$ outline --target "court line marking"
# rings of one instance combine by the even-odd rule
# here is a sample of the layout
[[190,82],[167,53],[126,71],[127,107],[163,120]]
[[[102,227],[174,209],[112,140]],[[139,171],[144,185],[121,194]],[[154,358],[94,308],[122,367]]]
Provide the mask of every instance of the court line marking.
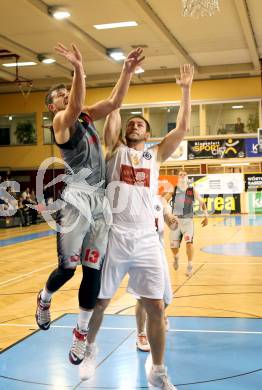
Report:
[[[262,331],[239,331],[221,330],[217,330],[189,329],[169,329],[169,332],[200,333],[212,333],[233,334],[255,334],[262,335]],[[116,331],[122,330],[127,331],[125,330],[131,331],[136,330],[136,327],[102,327],[99,329],[104,330],[118,330]],[[37,328],[36,328],[35,324],[0,324],[0,326],[11,327],[32,327],[36,329],[39,329]],[[51,325],[50,328],[74,329],[74,326],[64,325]]]
[[35,273],[37,273],[42,270],[52,267],[55,265],[57,265],[57,261],[56,263],[53,263],[44,267],[42,267],[28,273],[23,274],[18,276],[14,278],[9,279],[3,282],[0,282],[0,288],[5,285],[13,281],[14,281],[18,280],[22,278],[22,279],[26,278],[31,275]]

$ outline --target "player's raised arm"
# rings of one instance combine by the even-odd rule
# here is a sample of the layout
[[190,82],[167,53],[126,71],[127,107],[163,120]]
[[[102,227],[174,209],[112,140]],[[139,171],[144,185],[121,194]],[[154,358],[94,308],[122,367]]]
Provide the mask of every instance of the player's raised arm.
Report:
[[194,68],[192,65],[187,64],[180,67],[180,77],[176,79],[176,83],[181,86],[182,94],[182,98],[178,114],[176,128],[169,132],[158,146],[158,161],[162,162],[172,155],[172,154],[176,149],[187,133],[190,124],[191,110],[191,87],[193,78]]
[[78,118],[85,100],[85,84],[84,71],[82,61],[82,57],[80,52],[76,46],[73,43],[70,50],[60,43],[59,42],[55,48],[56,52],[65,58],[72,64],[74,72],[71,90],[68,96],[64,95],[64,101],[60,103],[64,105],[64,109],[58,111],[55,116],[53,122],[53,126],[55,133],[60,133],[64,131],[74,124]]
[[103,131],[103,135],[105,146],[108,151],[109,152],[113,150],[115,148],[119,141],[120,134],[121,128],[121,122],[120,109],[119,109],[112,111],[107,117],[104,126]]

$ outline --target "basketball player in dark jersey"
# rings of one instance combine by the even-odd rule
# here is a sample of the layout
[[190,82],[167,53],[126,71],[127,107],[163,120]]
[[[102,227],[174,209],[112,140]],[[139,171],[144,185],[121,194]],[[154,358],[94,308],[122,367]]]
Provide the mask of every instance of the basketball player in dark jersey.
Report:
[[170,229],[170,245],[174,258],[174,269],[177,270],[179,266],[179,259],[178,255],[181,242],[183,237],[186,243],[186,250],[188,261],[186,276],[192,276],[193,268],[193,244],[194,228],[193,219],[194,215],[193,210],[193,206],[195,199],[199,201],[200,206],[203,211],[205,216],[201,223],[204,228],[208,223],[208,214],[206,204],[195,189],[195,188],[189,185],[188,180],[187,172],[180,170],[178,174],[178,182],[174,189],[171,202],[172,214],[176,216],[177,222],[174,227]]
[[137,66],[139,66],[144,58],[140,48],[132,51],[124,62],[123,69],[119,79],[109,98],[88,107],[84,106],[86,91],[84,73],[81,54],[74,44],[70,50],[59,43],[55,50],[72,64],[74,72],[72,85],[70,93],[63,84],[51,88],[46,97],[46,104],[53,117],[52,127],[56,144],[60,149],[66,167],[65,171],[67,184],[61,195],[65,205],[58,212],[57,220],[58,226],[62,227],[57,234],[58,266],[50,275],[44,288],[38,294],[36,321],[40,329],[46,330],[51,326],[50,305],[52,295],[72,277],[78,264],[82,265],[83,275],[79,291],[79,305],[80,311],[76,327],[73,332],[73,344],[69,353],[70,363],[79,364],[83,360],[86,349],[86,340],[88,323],[91,316],[100,287],[100,272],[107,245],[107,238],[109,227],[105,220],[104,211],[105,166],[98,135],[94,126],[93,121],[101,118],[120,106],[127,92],[131,78]]

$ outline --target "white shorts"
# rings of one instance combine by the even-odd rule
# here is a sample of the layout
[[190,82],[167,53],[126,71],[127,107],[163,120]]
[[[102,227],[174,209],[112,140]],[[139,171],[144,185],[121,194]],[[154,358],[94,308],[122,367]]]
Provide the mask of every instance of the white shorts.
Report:
[[[164,286],[165,284],[163,300],[166,305],[170,305],[172,302],[173,298],[172,285],[171,287],[170,275],[169,273],[167,260],[165,254],[163,250],[162,256],[164,273]],[[141,297],[135,294],[129,286],[129,291],[136,299],[140,299]]]
[[165,253],[164,248],[162,250],[162,257],[164,272],[165,284],[164,295],[163,299],[165,304],[168,305],[172,303],[173,295],[171,283],[169,270],[168,268],[168,264]]
[[176,230],[170,229],[169,239],[170,237],[170,248],[179,248],[183,237],[186,243],[193,243],[194,228],[193,219],[194,218],[178,218],[178,222]]
[[159,240],[157,233],[153,230],[143,229],[132,230],[117,226],[113,226],[109,234],[109,239],[105,262],[102,269],[102,274],[101,287],[99,297],[101,299],[108,299],[112,298],[126,274],[129,274],[129,280],[127,290],[137,296],[154,299],[163,299],[165,288],[165,275]]

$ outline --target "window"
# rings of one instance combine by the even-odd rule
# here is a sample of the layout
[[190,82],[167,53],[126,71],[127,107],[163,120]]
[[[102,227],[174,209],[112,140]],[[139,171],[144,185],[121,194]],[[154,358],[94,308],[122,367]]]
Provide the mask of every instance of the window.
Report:
[[206,111],[207,133],[208,135],[232,134],[255,133],[259,125],[259,118],[258,113],[259,107],[259,103],[255,101],[256,102],[238,102],[230,103],[208,104],[206,106]]
[[13,145],[21,145],[36,144],[36,117],[35,113],[31,113],[27,114],[9,114],[0,116],[0,146]]
[[44,112],[42,115],[42,119],[43,137],[43,143],[46,144],[53,144],[54,142],[54,140],[53,135],[51,130],[52,122],[52,114],[49,112]]
[[[149,121],[151,126],[152,132],[152,137],[154,138],[163,137],[170,131],[176,127],[177,117],[179,109],[179,106],[167,106],[163,107],[153,107],[149,108]],[[199,135],[200,131],[199,114],[199,106],[193,104],[191,114],[191,124],[189,133],[186,135],[190,136],[195,135]]]

